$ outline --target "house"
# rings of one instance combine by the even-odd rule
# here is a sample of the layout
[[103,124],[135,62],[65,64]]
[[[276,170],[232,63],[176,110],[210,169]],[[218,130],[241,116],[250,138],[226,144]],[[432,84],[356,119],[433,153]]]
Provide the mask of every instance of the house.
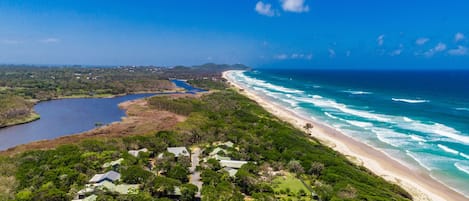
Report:
[[86,195],[89,194],[94,193],[95,189],[91,187],[87,186],[89,187],[84,188],[77,192],[77,194],[75,198],[75,200],[82,200],[86,199]]
[[148,149],[146,148],[141,148],[143,149],[135,150],[129,150],[128,153],[133,156],[136,157],[138,157],[139,153],[142,152],[148,152]]
[[236,169],[225,167],[227,168],[224,168],[229,174],[230,177],[235,177],[236,174],[238,170]]
[[114,171],[109,171],[104,174],[97,174],[92,177],[89,181],[91,183],[99,183],[105,181],[113,182],[119,180],[121,176],[120,173],[118,173]]
[[122,184],[116,185],[113,183],[108,181],[104,181],[98,184],[98,188],[102,189],[103,190],[107,190],[113,192],[115,192],[121,194],[128,194],[137,193],[138,188],[139,190],[140,185],[136,184]]
[[237,169],[241,168],[241,166],[248,163],[247,161],[228,160],[220,160],[220,164],[222,167],[226,167],[230,168]]
[[175,155],[176,158],[182,156],[190,157],[190,152],[188,152],[188,150],[184,147],[169,147],[168,146],[167,151]]
[[232,148],[234,145],[234,143],[230,141],[228,141],[224,143],[221,145],[226,145],[224,146],[228,147]]
[[108,162],[102,165],[104,166],[101,167],[105,168],[112,167],[114,169],[118,168],[124,159],[122,158],[120,158],[114,161]]
[[211,152],[210,151],[209,156],[213,156],[218,155],[219,152],[222,152],[226,154],[228,152],[226,150],[218,147],[216,148]]

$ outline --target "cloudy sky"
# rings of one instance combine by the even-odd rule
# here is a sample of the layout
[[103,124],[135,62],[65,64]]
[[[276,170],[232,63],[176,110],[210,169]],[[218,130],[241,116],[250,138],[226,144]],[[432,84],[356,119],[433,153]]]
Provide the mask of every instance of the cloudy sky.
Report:
[[122,0],[82,0],[78,1],[60,0],[0,0],[0,63],[29,64],[55,64],[138,65],[190,65],[210,62],[221,63],[242,63],[257,67],[312,68],[351,68],[355,69],[370,68],[376,69],[393,68],[407,69],[422,68],[462,68],[469,69],[469,2],[465,0],[442,1],[404,0],[385,1],[367,0],[359,1],[325,0],[199,0],[195,1],[177,0],[126,1]]

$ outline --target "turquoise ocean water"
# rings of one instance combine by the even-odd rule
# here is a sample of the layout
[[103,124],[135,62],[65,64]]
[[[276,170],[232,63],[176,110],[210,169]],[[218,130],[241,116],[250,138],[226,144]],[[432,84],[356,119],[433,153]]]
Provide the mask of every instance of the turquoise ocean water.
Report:
[[326,124],[340,131],[344,134],[381,150],[402,163],[417,171],[423,171],[457,191],[469,196],[469,71],[330,71],[308,70],[255,70],[246,72],[240,71],[232,71],[229,76],[245,87],[283,106],[300,115]]

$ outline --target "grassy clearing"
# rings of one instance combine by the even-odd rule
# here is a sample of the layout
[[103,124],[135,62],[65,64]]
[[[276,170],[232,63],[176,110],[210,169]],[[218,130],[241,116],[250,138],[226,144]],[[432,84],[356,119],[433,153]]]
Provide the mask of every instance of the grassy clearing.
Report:
[[[291,173],[287,173],[283,176],[280,176],[276,177],[273,181],[273,188],[275,193],[281,198],[288,198],[294,200],[299,200],[299,198],[302,200],[307,198],[311,194],[305,185],[297,178]],[[302,191],[305,196],[300,196]]]

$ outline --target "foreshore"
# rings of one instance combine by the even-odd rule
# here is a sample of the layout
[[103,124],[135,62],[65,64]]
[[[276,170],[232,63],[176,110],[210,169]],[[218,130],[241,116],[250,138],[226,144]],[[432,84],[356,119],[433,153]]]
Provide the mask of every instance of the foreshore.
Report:
[[[410,193],[415,201],[425,201],[429,200],[436,201],[460,201],[469,200],[468,198],[441,183],[425,173],[416,171],[398,162],[383,152],[368,145],[355,140],[324,124],[317,122],[312,119],[302,117],[290,111],[285,108],[270,101],[264,97],[253,92],[247,88],[239,85],[231,78],[226,74],[231,71],[225,71],[222,76],[242,94],[255,101],[265,109],[279,118],[310,134],[313,137],[349,158],[352,162],[365,167],[375,174],[387,180],[400,186]],[[308,123],[312,124],[313,128],[307,130],[303,127]]]

